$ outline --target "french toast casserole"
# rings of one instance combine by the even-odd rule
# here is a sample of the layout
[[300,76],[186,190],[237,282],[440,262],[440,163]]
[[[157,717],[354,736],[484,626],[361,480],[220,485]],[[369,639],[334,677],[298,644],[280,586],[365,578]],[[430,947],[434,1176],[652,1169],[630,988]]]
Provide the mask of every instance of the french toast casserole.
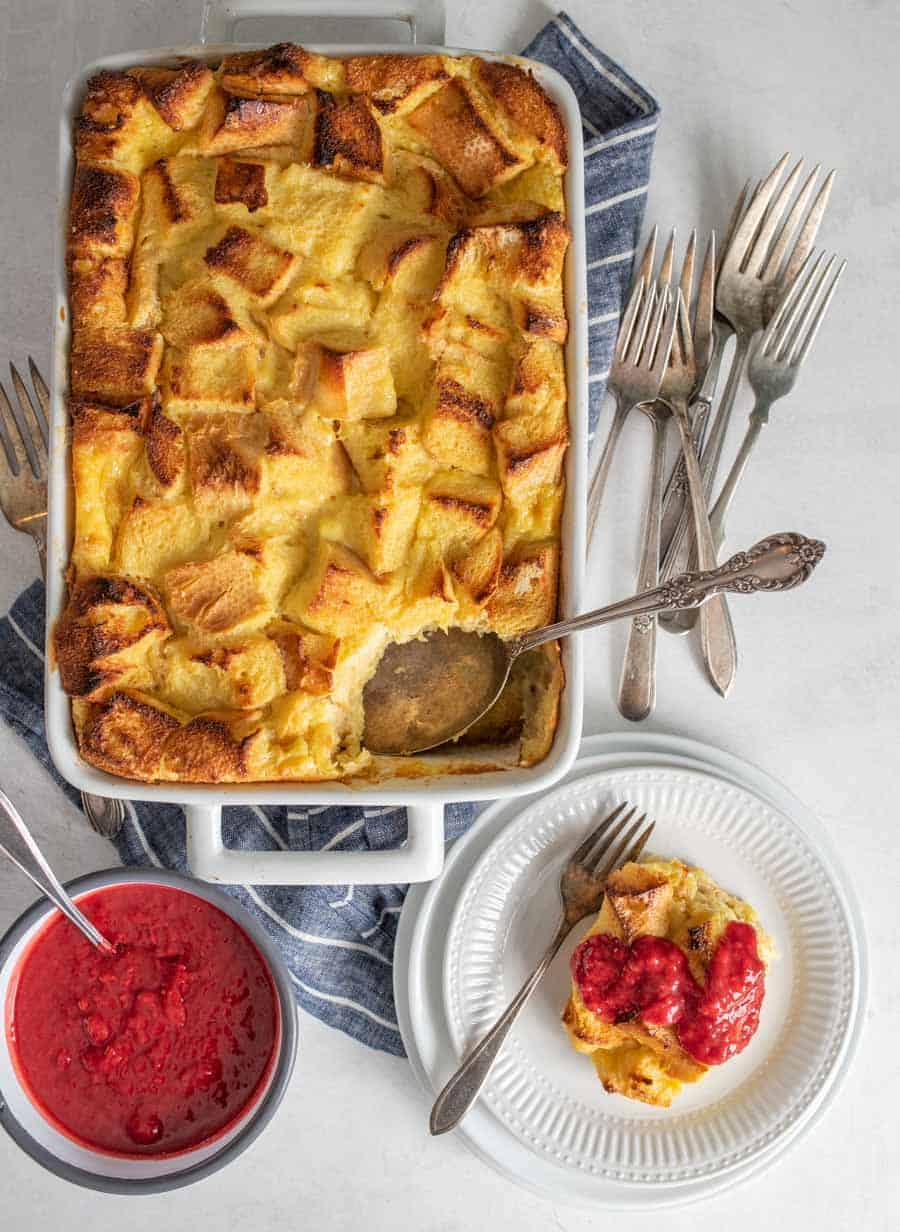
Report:
[[[328,58],[285,44],[205,62],[101,72],[90,79],[75,130],[76,163],[66,252],[71,332],[69,399],[74,522],[66,604],[53,642],[82,757],[108,773],[143,781],[232,782],[374,778],[384,770],[363,745],[362,689],[387,644],[451,625],[513,636],[556,617],[565,455],[568,439],[563,268],[569,237],[565,216],[566,138],[558,109],[533,76],[515,64],[430,54]],[[497,768],[490,748],[513,748],[512,765],[536,764],[552,745],[564,677],[556,644],[524,656],[494,709],[469,733],[466,769]]]
[[629,863],[609,875],[601,908],[588,933],[573,954],[571,994],[561,1017],[573,1048],[589,1055],[606,1092],[655,1106],[668,1107],[684,1086],[704,1078],[710,1066],[724,1063],[745,1048],[755,1034],[765,993],[765,975],[775,956],[774,945],[751,906],[723,889],[703,870],[673,859]]

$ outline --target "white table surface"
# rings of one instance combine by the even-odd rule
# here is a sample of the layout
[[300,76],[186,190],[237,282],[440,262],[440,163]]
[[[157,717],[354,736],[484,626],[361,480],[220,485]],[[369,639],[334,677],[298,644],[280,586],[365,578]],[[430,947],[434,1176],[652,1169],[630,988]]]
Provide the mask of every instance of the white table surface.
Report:
[[[665,1216],[667,1229],[889,1229],[900,1219],[897,893],[899,874],[896,803],[900,795],[897,541],[900,427],[896,313],[900,259],[900,164],[897,133],[900,9],[885,0],[569,0],[568,10],[589,36],[656,94],[663,107],[646,218],[664,227],[721,226],[740,183],[764,170],[786,148],[840,169],[822,240],[850,258],[849,268],[808,370],[791,401],[777,407],[729,529],[731,546],[743,547],[770,530],[795,529],[824,537],[831,549],[812,585],[793,595],[733,603],[743,662],[731,700],[723,704],[701,678],[690,643],[662,638],[657,712],[647,727],[718,743],[779,775],[819,813],[843,852],[863,902],[871,948],[873,989],[861,1056],[826,1120],[780,1165],[732,1195]],[[213,1178],[172,1196],[129,1200],[81,1192],[46,1174],[7,1141],[0,1140],[3,1229],[41,1232],[90,1225],[95,1232],[156,1232],[161,1220],[178,1229],[411,1228],[448,1232],[492,1226],[526,1232],[608,1226],[611,1219],[544,1202],[498,1178],[453,1139],[429,1140],[425,1104],[404,1061],[373,1053],[302,1014],[302,1049],[291,1090],[271,1128],[238,1162]],[[80,64],[112,52],[194,40],[201,1],[7,0],[0,7],[0,122],[4,169],[0,208],[0,356],[48,364],[57,106],[64,80]],[[0,727],[0,782],[23,809],[62,878],[111,864],[113,856],[5,728]],[[595,558],[592,601],[627,592],[635,563],[649,430],[638,421],[629,426],[605,510],[611,531]],[[551,14],[539,0],[449,0],[448,43],[511,50],[521,49]],[[612,701],[624,634],[611,629],[590,635],[586,732],[624,728]],[[30,542],[0,526],[0,603],[4,608],[37,571]],[[0,869],[0,930],[34,897],[29,884],[5,864]],[[656,1228],[659,1218],[618,1216],[616,1227]]]

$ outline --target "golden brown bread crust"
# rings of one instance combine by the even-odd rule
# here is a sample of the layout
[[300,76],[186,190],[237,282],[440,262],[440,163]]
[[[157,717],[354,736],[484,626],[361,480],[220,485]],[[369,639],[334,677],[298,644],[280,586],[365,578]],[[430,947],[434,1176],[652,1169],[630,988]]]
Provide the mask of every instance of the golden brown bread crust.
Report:
[[157,67],[132,69],[127,72],[140,83],[146,96],[172,130],[179,131],[192,127],[199,121],[205,102],[214,84],[214,76],[209,67],[198,61],[189,61],[176,70]]
[[130,172],[80,164],[76,168],[71,200],[68,251],[70,255],[115,256],[127,256],[133,245],[133,229],[140,191],[140,180]]
[[447,81],[448,73],[442,57],[435,55],[410,56],[406,55],[349,56],[344,62],[346,87],[352,92],[367,95],[376,109],[384,115],[407,110],[440,83]]
[[78,398],[96,401],[111,406],[124,406],[151,393],[154,389],[163,351],[163,341],[160,335],[151,331],[120,328],[82,329],[75,332],[71,350],[70,371],[72,393]]
[[565,167],[568,161],[567,140],[564,126],[558,107],[548,96],[531,74],[516,65],[495,61],[477,61],[477,75],[482,85],[517,125],[530,134],[553,156],[561,167]]
[[[78,122],[67,256],[73,336],[70,358],[71,428],[75,518],[70,601],[55,637],[83,756],[113,773],[148,781],[322,780],[380,772],[362,744],[361,690],[387,640],[412,638],[434,625],[522,631],[555,616],[567,427],[562,272],[568,233],[560,208],[566,145],[554,107],[534,79],[514,66],[490,67],[473,57],[393,55],[329,59],[289,43],[228,56],[213,69],[198,61],[99,73],[89,83]],[[506,740],[521,765],[541,760],[552,743],[563,679],[556,647],[521,666],[495,715],[481,725],[460,766],[494,768]],[[418,759],[399,768],[411,777],[427,772]]]
[[439,161],[448,168],[468,195],[477,198],[509,179],[524,168],[526,162],[505,139],[503,133],[470,84],[460,79],[454,79],[422,103],[408,118],[410,124],[428,143]]
[[238,203],[244,205],[251,214],[268,204],[268,194],[266,188],[266,170],[264,164],[241,161],[225,157],[220,160],[216,177],[215,194],[215,201],[220,204]]
[[330,94],[320,91],[316,118],[313,159],[314,165],[356,178],[378,182],[385,181],[386,160],[380,127],[363,99],[353,98],[339,101]]
[[[147,653],[150,644],[168,635],[170,625],[160,598],[152,589],[121,578],[96,575],[72,587],[67,608],[55,628],[55,651],[63,687],[73,697],[95,698],[127,674],[134,677],[138,659]],[[127,651],[139,651],[140,655],[124,656]]]

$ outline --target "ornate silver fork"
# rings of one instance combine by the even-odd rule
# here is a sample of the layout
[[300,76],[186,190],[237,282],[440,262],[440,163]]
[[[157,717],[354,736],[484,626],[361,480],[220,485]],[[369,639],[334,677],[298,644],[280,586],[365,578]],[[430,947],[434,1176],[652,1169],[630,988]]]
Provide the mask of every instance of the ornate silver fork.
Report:
[[[24,381],[14,365],[9,365],[17,406],[13,404],[0,382],[0,457],[5,457],[5,465],[0,460],[0,506],[8,522],[14,529],[31,535],[37,547],[42,576],[46,579],[47,490],[46,477],[49,434],[49,390],[33,360],[30,356],[28,362],[35,398],[31,399]],[[82,806],[93,829],[105,837],[114,838],[124,822],[125,807],[122,801],[81,792]]]
[[[710,499],[735,398],[739,387],[753,335],[768,324],[778,304],[811,251],[829,199],[835,172],[828,173],[810,206],[810,202],[821,168],[816,165],[801,187],[782,225],[781,221],[799,181],[803,163],[799,160],[779,189],[779,184],[790,155],[785,154],[753,193],[723,255],[716,288],[716,310],[735,329],[736,345],[726,385],[703,454],[702,470],[706,499]],[[690,520],[685,511],[665,551],[661,576],[667,578],[689,566],[691,552]],[[662,616],[659,623],[670,632],[684,632],[693,627],[697,617],[692,613],[675,613]]]
[[[668,303],[667,297],[651,277],[654,262],[656,233],[655,228],[644,253],[620,327],[607,389],[616,397],[616,407],[604,447],[593,474],[588,495],[588,550],[591,545],[610,467],[625,420],[637,404],[656,399],[667,363],[672,334],[662,334],[663,346],[658,346]],[[675,323],[674,313],[670,323],[673,332]]]
[[572,929],[582,920],[599,909],[609,875],[618,867],[639,857],[654,828],[654,821],[645,826],[646,813],[634,820],[637,809],[633,807],[621,817],[628,804],[622,803],[592,829],[564,866],[560,882],[562,916],[555,935],[539,963],[502,1015],[483,1039],[472,1049],[436,1099],[431,1113],[430,1130],[433,1135],[443,1134],[456,1127],[475,1101],[517,1017]]
[[814,264],[811,253],[795,282],[762,335],[750,359],[748,374],[756,398],[742,444],[710,516],[710,523],[717,552],[721,549],[724,539],[725,521],[736,491],[763,427],[767,424],[772,403],[790,392],[825,316],[846,263],[842,261],[835,271],[837,257],[833,255],[824,267],[824,254],[820,254]]
[[[650,483],[644,522],[643,544],[638,576],[638,590],[655,588],[659,580],[661,517],[667,424],[672,412],[667,400],[677,389],[683,378],[681,367],[674,363],[675,346],[663,378],[657,401],[639,404],[639,408],[650,420],[653,427],[653,445],[650,467]],[[656,681],[655,664],[656,642],[656,617],[642,615],[631,622],[619,688],[618,705],[623,716],[633,721],[643,720],[655,706]],[[709,359],[713,325],[713,292],[715,281],[715,238],[710,236],[701,274],[697,306],[692,332],[695,360],[699,351]],[[696,242],[696,233],[692,232],[685,253],[679,280],[681,294],[686,304],[691,303]],[[671,281],[674,257],[675,234],[673,230],[660,267],[659,284]],[[692,421],[696,443],[696,424]]]

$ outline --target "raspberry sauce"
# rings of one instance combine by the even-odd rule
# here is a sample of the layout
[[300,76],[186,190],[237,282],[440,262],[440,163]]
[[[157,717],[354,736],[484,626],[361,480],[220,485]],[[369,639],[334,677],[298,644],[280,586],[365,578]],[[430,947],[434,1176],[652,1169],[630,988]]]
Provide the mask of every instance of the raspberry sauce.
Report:
[[79,898],[79,907],[117,947],[117,957],[104,956],[64,917],[56,916],[39,932],[19,964],[7,1004],[7,1032],[17,1072],[33,1103],[62,1132],[89,1147],[117,1155],[168,1155],[187,1150],[223,1134],[261,1093],[272,1067],[280,1033],[279,1006],[269,971],[255,945],[232,918],[204,899],[174,888],[152,884],[127,884],[108,887]]
[[765,969],[758,955],[755,930],[748,924],[732,920],[726,927],[710,962],[705,987],[698,984],[691,974],[684,951],[668,939],[641,935],[631,945],[605,934],[595,934],[584,941],[572,955],[571,971],[586,1006],[606,1023],[620,1023],[639,1019],[650,1025],[672,1025],[684,1050],[705,1065],[721,1064],[744,1049],[757,1030],[761,1005],[765,994]]

